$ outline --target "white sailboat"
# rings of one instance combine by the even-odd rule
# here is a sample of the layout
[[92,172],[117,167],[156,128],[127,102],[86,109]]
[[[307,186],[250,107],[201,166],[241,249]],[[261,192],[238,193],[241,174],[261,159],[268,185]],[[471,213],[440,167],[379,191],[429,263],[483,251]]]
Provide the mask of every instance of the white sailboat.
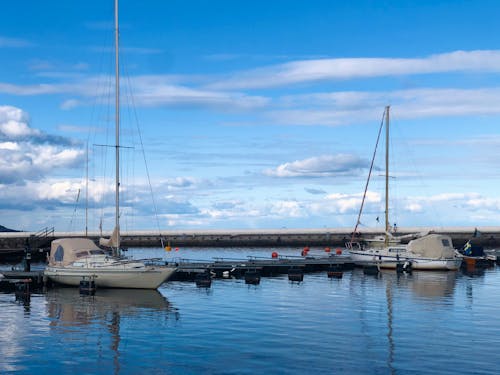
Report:
[[[402,237],[393,236],[390,230],[389,219],[389,117],[390,106],[386,106],[384,114],[385,118],[386,141],[385,202],[385,235],[380,237],[369,239],[363,243],[354,241],[360,221],[364,200],[364,196],[356,225],[350,242],[346,244],[353,262],[359,264],[376,264],[381,268],[396,268],[398,263],[410,265],[412,269],[423,270],[458,270],[461,264],[462,258],[453,247],[451,236],[436,234],[428,234],[422,235],[410,241],[406,244],[401,243]],[[370,173],[365,188],[365,196],[370,178]]]
[[100,239],[100,245],[110,247],[114,250],[111,256],[107,254],[88,238],[65,238],[54,240],[51,245],[51,249],[48,264],[44,272],[45,276],[56,283],[73,286],[78,286],[81,280],[90,278],[94,280],[97,287],[110,288],[127,288],[156,289],[176,271],[175,267],[146,265],[143,261],[132,260],[121,257],[120,252],[120,224],[119,220],[120,196],[120,176],[119,172],[120,152],[120,118],[119,101],[120,97],[119,74],[119,39],[118,16],[118,0],[115,0],[115,131],[116,144],[115,149],[116,176],[115,181],[115,228],[110,239]]

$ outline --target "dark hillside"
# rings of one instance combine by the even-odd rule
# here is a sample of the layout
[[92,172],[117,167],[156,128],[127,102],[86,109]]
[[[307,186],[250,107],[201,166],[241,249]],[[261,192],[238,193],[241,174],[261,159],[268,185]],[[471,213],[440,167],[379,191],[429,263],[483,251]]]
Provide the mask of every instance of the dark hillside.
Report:
[[0,226],[0,232],[19,232],[16,230],[10,229],[5,227],[1,225]]

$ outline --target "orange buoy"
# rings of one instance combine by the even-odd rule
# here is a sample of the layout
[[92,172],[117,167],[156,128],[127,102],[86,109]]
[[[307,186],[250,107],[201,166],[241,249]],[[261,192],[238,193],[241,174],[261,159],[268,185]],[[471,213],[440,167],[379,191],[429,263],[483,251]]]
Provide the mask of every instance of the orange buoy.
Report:
[[337,248],[336,251],[336,255],[341,255],[342,254],[342,250],[339,248]]
[[331,249],[328,247],[326,247],[325,250],[325,252],[329,253],[330,251],[331,253]]
[[272,252],[272,258],[278,258],[278,253],[276,252]]

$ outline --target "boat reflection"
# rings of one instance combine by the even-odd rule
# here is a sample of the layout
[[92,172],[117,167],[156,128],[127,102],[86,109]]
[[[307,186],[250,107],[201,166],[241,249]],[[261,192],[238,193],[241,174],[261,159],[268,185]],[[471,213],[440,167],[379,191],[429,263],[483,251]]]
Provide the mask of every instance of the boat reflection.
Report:
[[174,315],[175,320],[179,318],[178,313],[171,306],[167,299],[157,290],[123,289],[98,289],[94,296],[88,296],[80,295],[78,289],[61,287],[48,290],[46,296],[48,317],[52,318],[51,325],[75,325],[87,324],[91,322],[96,318],[101,318],[106,316],[110,313],[118,313],[123,316],[129,316],[137,314],[145,310],[149,310],[164,311]]
[[458,271],[437,271],[433,272],[413,272],[409,281],[409,285],[413,293],[417,296],[427,298],[436,298],[449,297],[453,295],[455,288]]
[[[125,289],[98,289],[94,296],[81,295],[77,288],[61,288],[49,289],[46,294],[47,314],[50,319],[49,326],[55,330],[72,332],[76,329],[92,332],[101,331],[101,327],[105,327],[109,334],[109,346],[115,374],[119,374],[121,366],[121,344],[122,338],[121,327],[123,323],[122,318],[138,317],[143,314],[154,314],[160,319],[179,319],[179,314],[170,304],[166,298],[157,290]],[[102,356],[103,352],[98,354]]]
[[387,316],[387,331],[388,349],[387,366],[390,374],[397,374],[394,364],[395,358],[395,345],[393,325],[395,317],[393,310],[394,297],[393,294],[398,289],[405,289],[411,292],[412,295],[418,298],[437,300],[448,300],[454,293],[458,271],[415,271],[411,273],[400,273],[382,271],[382,278],[384,279],[386,290]]
[[406,273],[398,274],[393,271],[383,270],[381,272],[383,278],[387,280],[395,279],[393,286],[399,288],[405,288],[417,297],[434,299],[453,296],[455,288],[456,280],[459,274],[459,271],[414,271],[409,274]]

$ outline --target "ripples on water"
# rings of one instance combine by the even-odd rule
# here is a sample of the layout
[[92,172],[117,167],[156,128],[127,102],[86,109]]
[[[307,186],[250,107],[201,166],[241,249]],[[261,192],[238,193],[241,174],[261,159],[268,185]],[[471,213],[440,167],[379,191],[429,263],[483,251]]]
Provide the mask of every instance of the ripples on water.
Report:
[[[304,374],[308,373],[383,374],[489,374],[496,373],[500,357],[500,326],[498,315],[500,304],[500,272],[498,267],[486,270],[483,274],[471,276],[458,272],[416,272],[398,277],[395,272],[385,272],[379,277],[364,275],[360,269],[345,272],[342,279],[328,279],[325,273],[306,274],[302,283],[290,283],[286,275],[262,279],[259,286],[247,286],[242,279],[214,280],[210,289],[197,288],[193,282],[168,282],[157,291],[129,290],[98,290],[95,297],[80,296],[77,289],[67,288],[50,289],[46,294],[35,294],[27,301],[17,300],[13,294],[0,294],[0,373],[103,374],[265,374]],[[172,254],[194,259],[209,259],[214,256],[245,258],[241,255],[269,256],[271,249],[234,250],[185,250]],[[133,257],[167,255],[150,251],[137,250],[129,252]]]

